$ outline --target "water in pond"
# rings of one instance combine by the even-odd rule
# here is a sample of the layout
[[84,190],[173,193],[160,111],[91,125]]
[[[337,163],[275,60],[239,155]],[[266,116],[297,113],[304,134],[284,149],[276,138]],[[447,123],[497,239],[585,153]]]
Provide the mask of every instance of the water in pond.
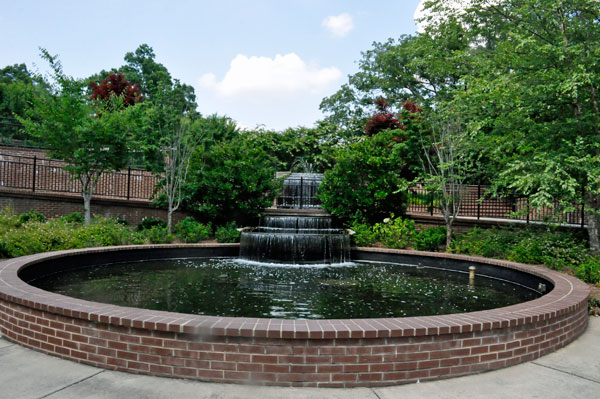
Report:
[[505,306],[537,298],[537,293],[506,282],[479,277],[474,287],[468,285],[468,275],[428,268],[417,268],[391,264],[378,264],[357,263],[340,266],[266,266],[234,259],[185,259],[181,260],[150,261],[100,266],[56,274],[31,282],[39,288],[77,298],[118,305],[203,315],[303,319],[366,318],[416,316],[467,312]]

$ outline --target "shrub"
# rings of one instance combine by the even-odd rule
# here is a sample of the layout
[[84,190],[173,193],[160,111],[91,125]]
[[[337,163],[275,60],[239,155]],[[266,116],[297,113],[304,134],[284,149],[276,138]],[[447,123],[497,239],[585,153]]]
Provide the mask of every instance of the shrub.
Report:
[[440,246],[444,244],[446,239],[446,227],[437,227],[426,229],[416,233],[414,240],[414,245],[415,249],[425,251],[433,251],[437,250]]
[[350,219],[358,212],[370,223],[380,220],[392,213],[403,214],[405,208],[407,181],[404,177],[406,166],[406,146],[393,140],[398,133],[384,131],[337,150],[335,154],[335,164],[333,168],[326,171],[323,181],[319,189],[319,196],[325,209],[334,215],[343,219]]
[[210,238],[212,231],[210,223],[205,225],[196,221],[191,217],[187,217],[175,225],[175,233],[183,242],[190,243],[198,242]]
[[378,223],[373,226],[373,231],[375,234],[378,241],[382,243],[385,247],[390,248],[399,249],[408,247],[412,242],[416,233],[415,224],[413,220],[396,217],[393,213],[389,218],[385,218],[382,223]]
[[60,219],[68,223],[78,223],[80,224],[84,222],[84,215],[78,212],[74,212],[69,214],[61,216]]
[[23,224],[29,222],[44,222],[47,220],[45,216],[39,212],[35,210],[30,210],[29,212],[23,213],[19,215],[19,224]]
[[115,222],[124,226],[128,226],[129,224],[129,222],[125,219],[118,217],[114,217],[113,219]]
[[244,224],[254,219],[262,209],[272,205],[278,186],[275,176],[276,159],[270,156],[264,149],[255,146],[240,136],[228,141],[221,142],[204,151],[199,151],[192,161],[189,179],[184,192],[189,194],[183,201],[185,207],[192,210],[202,221],[211,221],[216,224],[221,224],[234,220]]
[[600,283],[600,258],[591,255],[584,240],[575,232],[563,232],[546,228],[539,228],[532,227],[526,228],[474,229],[464,233],[452,242],[450,252],[499,258],[530,264],[542,264],[552,269],[572,271],[579,278],[588,283]]
[[[600,257],[594,256],[589,256],[586,260],[576,267],[575,272],[576,277],[586,282],[594,284],[600,284]],[[597,306],[600,306],[599,302]]]
[[239,242],[240,238],[240,233],[237,229],[238,227],[235,222],[231,222],[227,224],[218,227],[215,232],[215,238],[217,242],[224,243],[234,243]]
[[167,227],[167,223],[164,221],[160,219],[152,217],[144,217],[137,227],[137,230],[140,231],[146,230],[156,226],[163,228]]
[[102,218],[96,218],[89,226],[85,226],[67,222],[62,217],[44,222],[30,221],[24,224],[7,228],[0,237],[0,257],[15,257],[42,252],[89,247],[121,245],[128,244],[140,244],[144,242],[144,238],[130,229],[117,223],[113,220]]
[[168,233],[168,229],[166,227],[162,227],[154,224],[151,228],[143,230],[143,235],[150,243],[155,244],[159,244],[170,243],[174,241],[174,236]]
[[356,233],[351,236],[354,245],[358,246],[367,247],[372,245],[377,242],[377,236],[373,231],[373,227],[364,222],[359,220],[354,220],[350,225],[350,229]]

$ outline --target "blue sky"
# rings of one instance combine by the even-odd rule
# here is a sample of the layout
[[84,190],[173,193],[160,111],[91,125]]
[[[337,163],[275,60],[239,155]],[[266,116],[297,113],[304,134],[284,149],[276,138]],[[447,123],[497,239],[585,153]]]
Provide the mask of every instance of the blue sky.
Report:
[[252,128],[258,125],[274,129],[298,126],[311,126],[323,116],[317,108],[322,98],[335,92],[357,69],[361,51],[368,50],[373,42],[416,32],[413,15],[421,0],[405,0],[370,2],[362,0],[305,0],[137,1],[60,1],[0,0],[0,67],[23,62],[44,72],[46,66],[39,56],[38,47],[46,47],[50,53],[59,55],[66,73],[76,77],[87,77],[101,70],[123,65],[123,55],[145,42],[154,48],[158,61],[164,64],[174,77],[195,87],[200,112],[204,114],[216,113],[230,116],[242,126]]

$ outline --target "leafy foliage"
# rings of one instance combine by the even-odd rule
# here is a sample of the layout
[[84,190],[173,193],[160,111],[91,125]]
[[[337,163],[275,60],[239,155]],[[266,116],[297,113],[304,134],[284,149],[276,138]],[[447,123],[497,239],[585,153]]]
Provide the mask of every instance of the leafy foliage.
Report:
[[398,143],[392,139],[398,135],[393,131],[385,131],[371,137],[365,137],[359,141],[339,149],[335,153],[335,164],[333,168],[325,172],[325,177],[319,189],[323,207],[337,217],[348,219],[354,216],[358,213],[369,222],[380,220],[391,213],[404,214],[406,190],[409,182],[401,175],[407,167],[406,163],[407,143]]
[[388,248],[400,249],[408,247],[414,239],[416,232],[414,220],[397,217],[392,213],[390,217],[383,220],[383,222],[377,223],[373,226],[373,231],[378,241]]
[[433,228],[423,229],[416,234],[414,238],[414,248],[418,250],[427,251],[436,251],[445,243],[446,239],[446,227],[435,227]]
[[137,228],[138,231],[146,230],[151,229],[151,228],[156,226],[162,228],[166,228],[167,225],[166,222],[160,219],[152,217],[144,217],[138,225]]
[[67,223],[83,223],[84,221],[84,215],[79,212],[74,212],[69,214],[61,216],[60,219]]
[[46,217],[42,214],[39,212],[35,210],[31,210],[27,212],[20,214],[18,220],[20,225],[29,222],[44,222],[46,221]]
[[539,228],[506,228],[480,229],[476,228],[462,234],[452,243],[451,252],[512,260],[518,262],[533,264],[543,264],[555,270],[565,270],[574,268],[581,264],[590,256],[583,239],[571,233]]
[[241,233],[238,230],[238,225],[234,222],[230,222],[225,225],[219,226],[215,231],[215,238],[217,242],[224,243],[235,243],[240,241],[240,237]]
[[177,223],[175,227],[175,232],[176,236],[186,243],[195,243],[210,238],[212,231],[212,227],[210,223],[205,225],[196,221],[191,217],[187,217],[178,223]]
[[261,148],[252,145],[241,135],[229,141],[219,143],[202,152],[197,152],[191,166],[192,173],[186,188],[187,196],[185,200],[186,208],[196,213],[200,220],[211,221],[217,224],[234,220],[243,223],[250,221],[258,215],[261,210],[272,204],[278,187],[275,180],[275,166],[276,161]]
[[125,105],[133,105],[143,100],[143,97],[139,88],[136,84],[131,84],[122,73],[111,73],[108,77],[104,79],[99,83],[92,81],[90,83],[91,95],[91,99],[95,100],[99,99],[103,100],[107,100],[112,96],[121,97]]

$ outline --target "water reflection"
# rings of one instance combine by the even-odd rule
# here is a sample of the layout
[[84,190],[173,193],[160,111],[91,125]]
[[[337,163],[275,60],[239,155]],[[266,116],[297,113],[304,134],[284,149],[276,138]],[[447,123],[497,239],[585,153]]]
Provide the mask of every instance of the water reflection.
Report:
[[58,274],[33,283],[40,288],[78,298],[117,305],[195,314],[298,319],[398,317],[456,313],[501,307],[537,298],[537,293],[505,282],[479,277],[473,286],[469,285],[468,275],[431,269],[389,264],[348,263],[341,266],[322,265],[314,266],[265,265],[234,259],[196,259],[186,260],[153,261],[101,266]]

